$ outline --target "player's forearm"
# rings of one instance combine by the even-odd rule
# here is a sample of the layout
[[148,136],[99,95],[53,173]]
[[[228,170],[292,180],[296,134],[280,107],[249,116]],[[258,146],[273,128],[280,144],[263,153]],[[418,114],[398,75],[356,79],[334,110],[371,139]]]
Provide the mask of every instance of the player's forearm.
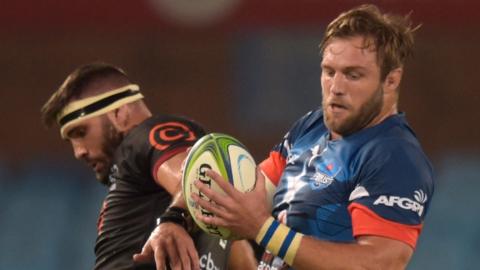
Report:
[[292,266],[297,270],[302,269],[404,269],[406,266],[413,252],[412,248],[403,242],[383,237],[375,236],[361,236],[353,243],[338,243],[320,240],[300,234],[270,217],[264,223],[258,232],[256,239],[257,243],[264,247],[275,255],[281,257],[288,264]]
[[371,245],[363,245],[356,243],[348,244],[323,241],[309,237],[303,237],[292,266],[297,270],[308,269],[405,269],[409,259],[402,259],[391,254],[387,247],[382,248]]
[[170,205],[170,207],[179,207],[185,209],[187,208],[185,201],[185,200],[181,191],[180,191],[176,193],[172,199],[172,201]]

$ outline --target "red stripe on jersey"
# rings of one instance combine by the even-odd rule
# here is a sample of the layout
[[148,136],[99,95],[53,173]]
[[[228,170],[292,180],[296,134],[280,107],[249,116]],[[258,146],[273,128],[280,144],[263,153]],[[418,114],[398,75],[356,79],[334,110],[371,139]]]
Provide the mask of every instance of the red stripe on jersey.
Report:
[[267,159],[264,160],[260,165],[261,170],[265,173],[275,186],[277,186],[281,176],[286,166],[286,160],[279,152],[273,151],[272,151]]
[[415,248],[417,241],[423,226],[422,224],[416,225],[407,225],[387,220],[381,217],[365,206],[358,203],[351,203],[348,208],[352,219],[353,234],[355,237],[365,235],[369,235],[380,236],[398,240],[407,244],[413,248]]
[[165,153],[156,161],[151,173],[152,173],[153,179],[157,180],[158,182],[157,175],[158,170],[163,163],[167,160],[179,153],[186,151],[190,146],[185,146],[187,147],[179,147]]
[[97,234],[100,235],[102,233],[103,229],[104,221],[104,217],[105,211],[107,207],[107,201],[105,200],[102,205],[100,212],[99,217],[97,221]]

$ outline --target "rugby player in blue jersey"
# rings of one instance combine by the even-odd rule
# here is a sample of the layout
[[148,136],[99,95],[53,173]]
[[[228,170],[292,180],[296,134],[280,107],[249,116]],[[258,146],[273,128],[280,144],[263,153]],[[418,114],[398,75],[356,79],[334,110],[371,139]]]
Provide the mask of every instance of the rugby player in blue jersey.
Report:
[[226,195],[214,192],[197,181],[196,185],[211,201],[204,200],[192,193],[192,198],[216,216],[196,216],[203,222],[217,226],[223,226],[248,239],[253,239],[266,250],[258,269],[404,269],[412,256],[433,194],[433,177],[432,168],[404,114],[398,111],[398,100],[405,59],[412,53],[414,29],[409,18],[385,14],[373,5],[362,5],[341,14],[328,25],[320,48],[322,56],[321,65],[322,107],[310,112],[297,121],[278,145],[274,147],[269,157],[260,164],[256,188],[248,193],[240,193],[211,170],[208,174],[224,189]]

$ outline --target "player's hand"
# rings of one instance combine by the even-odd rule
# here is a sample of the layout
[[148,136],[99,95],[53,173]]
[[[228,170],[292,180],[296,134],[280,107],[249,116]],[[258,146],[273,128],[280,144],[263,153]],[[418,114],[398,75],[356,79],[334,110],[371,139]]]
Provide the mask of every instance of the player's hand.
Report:
[[196,218],[207,224],[225,227],[232,231],[236,236],[249,239],[254,239],[263,224],[270,215],[266,197],[265,178],[259,169],[257,169],[257,178],[255,187],[252,191],[244,193],[235,189],[232,185],[221,176],[212,170],[207,171],[207,175],[214,180],[226,194],[221,194],[214,191],[196,179],[195,184],[201,193],[208,198],[202,199],[197,194],[192,193],[192,199],[202,207],[215,215],[213,216],[206,216],[196,213]]
[[167,262],[171,269],[175,270],[200,269],[199,264],[199,258],[192,239],[188,233],[179,225],[174,223],[166,222],[156,227],[143,247],[141,253],[133,254],[133,261],[140,263],[155,262],[157,270],[164,270]]

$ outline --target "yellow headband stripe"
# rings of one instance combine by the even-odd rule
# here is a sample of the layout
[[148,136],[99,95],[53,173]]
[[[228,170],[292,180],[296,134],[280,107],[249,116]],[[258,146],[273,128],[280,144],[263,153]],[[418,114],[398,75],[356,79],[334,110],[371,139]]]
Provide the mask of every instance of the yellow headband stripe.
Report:
[[60,132],[62,137],[66,138],[66,131],[68,127],[79,122],[108,112],[118,108],[123,105],[136,101],[143,98],[143,96],[139,91],[139,85],[131,84],[126,86],[116,89],[91,97],[71,102],[59,113],[57,120],[61,126]]
[[58,115],[57,120],[58,121],[66,115],[71,113],[74,111],[81,109],[94,103],[107,97],[123,92],[127,90],[139,90],[139,86],[135,84],[131,84],[115,89],[95,96],[85,98],[80,100],[74,101],[66,105]]

